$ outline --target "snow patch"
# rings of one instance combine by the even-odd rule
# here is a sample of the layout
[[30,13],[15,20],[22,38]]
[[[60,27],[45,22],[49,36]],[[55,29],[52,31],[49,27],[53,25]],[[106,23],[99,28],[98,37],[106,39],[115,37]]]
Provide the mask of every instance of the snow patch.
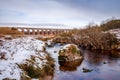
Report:
[[[21,64],[26,62],[26,59],[30,59],[31,57],[32,56],[36,56],[35,60],[37,65],[41,68],[42,68],[42,64],[44,64],[48,61],[44,58],[46,58],[47,54],[43,52],[41,51],[43,51],[43,47],[45,47],[45,43],[43,41],[37,40],[33,38],[29,37],[25,37],[27,38],[21,38],[10,40],[5,41],[3,42],[3,46],[0,46],[0,59],[1,57],[0,64],[0,80],[5,79],[3,78],[15,79],[20,80],[20,78],[22,71],[18,66],[17,64]],[[38,57],[42,59],[44,60],[42,62],[39,58],[38,60]]]
[[62,49],[68,49],[71,45],[75,46],[77,50],[79,50],[77,46],[78,45],[72,44],[68,44],[64,46],[60,49],[64,50]]

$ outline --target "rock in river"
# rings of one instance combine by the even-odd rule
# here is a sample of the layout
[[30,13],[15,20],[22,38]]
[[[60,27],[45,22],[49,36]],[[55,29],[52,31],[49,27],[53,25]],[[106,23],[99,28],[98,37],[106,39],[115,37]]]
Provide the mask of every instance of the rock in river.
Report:
[[84,68],[82,69],[84,73],[94,71],[91,69]]
[[76,45],[72,44],[68,44],[64,46],[60,49],[58,58],[59,60],[60,61],[67,62],[79,59],[82,60],[83,60],[83,57],[79,49]]

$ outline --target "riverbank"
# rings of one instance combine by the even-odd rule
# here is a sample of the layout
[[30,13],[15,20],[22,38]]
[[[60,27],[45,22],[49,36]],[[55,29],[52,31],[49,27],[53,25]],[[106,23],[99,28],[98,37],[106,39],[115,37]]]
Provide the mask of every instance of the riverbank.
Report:
[[48,75],[53,75],[54,71],[54,61],[52,57],[51,59],[51,56],[47,53],[45,49],[46,47],[45,48],[45,43],[43,41],[37,40],[34,38],[29,37],[25,37],[23,38],[19,38],[10,40],[6,40],[2,42],[2,45],[0,45],[0,66],[1,64],[0,69],[0,78],[1,80],[3,79],[7,79],[7,80],[11,79],[22,80],[29,80],[33,78],[41,78],[41,79]]

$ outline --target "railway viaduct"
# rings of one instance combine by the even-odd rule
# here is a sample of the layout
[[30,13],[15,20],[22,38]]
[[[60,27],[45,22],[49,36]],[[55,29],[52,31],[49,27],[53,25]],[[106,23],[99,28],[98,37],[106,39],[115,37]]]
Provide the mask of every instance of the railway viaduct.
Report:
[[17,27],[18,31],[20,31],[25,35],[54,35],[62,33],[67,33],[71,30],[69,29],[60,29],[46,28],[33,28],[21,27]]

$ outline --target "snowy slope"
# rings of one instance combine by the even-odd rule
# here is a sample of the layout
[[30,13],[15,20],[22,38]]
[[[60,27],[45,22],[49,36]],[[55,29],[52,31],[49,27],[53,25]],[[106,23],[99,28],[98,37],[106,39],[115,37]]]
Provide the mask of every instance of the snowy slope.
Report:
[[[31,59],[31,56],[35,56],[36,58],[35,57],[36,64],[33,65],[36,66],[37,66],[41,68],[43,67],[41,66],[47,62],[46,58],[47,54],[44,52],[43,51],[43,47],[45,46],[44,42],[40,41],[30,37],[27,38],[22,38],[10,40],[3,42],[3,46],[0,46],[0,80],[5,79],[3,78],[15,79],[20,80],[20,77],[23,71],[19,68],[17,64],[21,64],[26,63],[26,59]],[[38,57],[44,60],[41,61],[39,58],[38,60]]]

